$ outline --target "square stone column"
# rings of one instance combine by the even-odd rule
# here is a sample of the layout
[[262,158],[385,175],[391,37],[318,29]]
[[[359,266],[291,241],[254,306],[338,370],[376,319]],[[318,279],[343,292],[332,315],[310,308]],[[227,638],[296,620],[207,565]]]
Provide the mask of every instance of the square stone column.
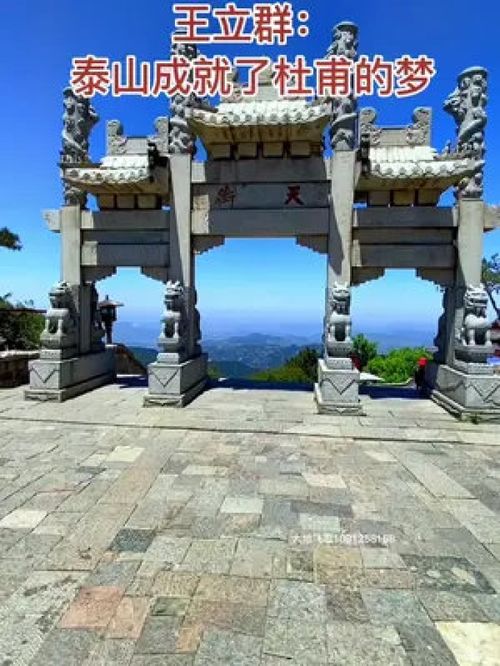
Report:
[[195,274],[194,276],[195,263],[191,234],[191,211],[192,207],[191,184],[192,159],[191,154],[171,154],[170,163],[172,190],[172,200],[170,220],[170,255],[162,332],[159,339],[160,352],[155,363],[148,365],[148,391],[144,400],[145,406],[184,406],[196,397],[205,387],[208,377],[208,359],[206,354],[202,354],[199,342],[201,336],[198,311],[196,305]]
[[30,385],[24,396],[29,399],[62,401],[113,381],[115,377],[115,362],[113,349],[105,349],[98,328],[95,285],[83,283],[81,260],[81,223],[82,211],[80,206],[66,206],[61,209],[61,271],[62,279],[50,292],[50,307],[46,316],[46,326],[41,338],[40,358],[30,363]]
[[362,412],[359,399],[359,372],[355,367],[350,357],[352,351],[350,305],[352,234],[353,209],[356,171],[356,152],[352,150],[338,150],[331,159],[331,199],[328,244],[327,284],[324,329],[324,357],[318,361],[318,381],[315,387],[315,399],[320,413],[358,414]]
[[460,418],[479,420],[500,420],[500,377],[487,362],[488,356],[494,353],[489,338],[489,324],[487,316],[488,297],[481,285],[481,274],[485,209],[482,199],[460,198],[457,206],[458,222],[456,283],[450,290],[445,300],[446,312],[446,351],[445,364],[430,363],[426,371],[426,380],[432,399]]

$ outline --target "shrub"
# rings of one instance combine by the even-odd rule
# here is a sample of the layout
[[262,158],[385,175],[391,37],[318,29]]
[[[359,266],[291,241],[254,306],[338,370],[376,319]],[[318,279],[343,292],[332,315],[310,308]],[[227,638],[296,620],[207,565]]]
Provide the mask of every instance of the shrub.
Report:
[[377,343],[370,341],[364,335],[360,334],[353,339],[353,350],[355,355],[359,357],[362,369],[366,368],[370,361],[376,357],[378,353],[378,347]]
[[395,349],[386,355],[378,356],[369,361],[367,368],[368,372],[380,376],[386,383],[402,383],[413,377],[418,360],[423,357],[430,359],[431,355],[427,352],[425,348],[405,348]]
[[263,371],[255,374],[251,378],[259,381],[272,382],[306,383],[310,384],[316,382],[317,378],[317,364],[318,356],[316,351],[312,348],[305,348],[292,358],[287,361],[282,367]]
[[21,303],[13,304],[9,299],[9,295],[0,298],[0,337],[4,338],[9,349],[28,350],[34,350],[39,348],[40,344],[40,336],[43,330],[45,321],[43,315],[37,313],[27,312],[14,312],[14,308],[25,308],[32,307],[32,303]]

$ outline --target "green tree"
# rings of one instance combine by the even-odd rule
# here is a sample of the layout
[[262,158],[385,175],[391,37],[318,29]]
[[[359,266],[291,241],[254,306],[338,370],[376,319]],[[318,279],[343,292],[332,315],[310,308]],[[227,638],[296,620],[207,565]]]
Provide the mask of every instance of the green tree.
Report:
[[423,357],[430,359],[431,355],[424,347],[418,348],[406,348],[394,349],[386,355],[382,355],[372,359],[368,364],[368,371],[373,374],[380,376],[386,383],[401,383],[405,382],[413,377],[418,360]]
[[29,301],[25,303],[14,303],[10,301],[11,295],[9,294],[0,297],[0,337],[5,339],[8,349],[29,350],[33,350],[39,348],[39,344],[40,336],[43,330],[45,321],[43,315],[31,312],[15,312],[16,309],[29,308],[33,308],[33,303]]
[[[39,348],[39,339],[44,327],[44,316],[31,312],[15,312],[16,309],[33,308],[33,303],[29,301],[25,303],[12,303],[10,294],[0,295],[0,335],[9,349],[30,350]],[[22,247],[19,236],[5,227],[0,229],[0,248],[6,248],[10,250],[19,251]]]
[[282,367],[263,371],[255,374],[251,378],[259,381],[272,382],[307,383],[310,384],[317,380],[317,365],[318,355],[315,349],[311,348],[304,348],[295,356],[287,361]]
[[13,233],[5,227],[0,229],[0,247],[6,248],[12,250],[20,250],[22,246],[18,235]]
[[489,259],[484,258],[482,264],[482,281],[485,286],[487,292],[491,303],[495,311],[497,319],[500,319],[500,308],[496,305],[495,295],[500,293],[500,256],[497,252]]
[[366,368],[370,361],[376,357],[378,353],[378,347],[377,343],[371,341],[361,334],[358,334],[353,340],[353,347],[354,353],[360,358],[362,370]]

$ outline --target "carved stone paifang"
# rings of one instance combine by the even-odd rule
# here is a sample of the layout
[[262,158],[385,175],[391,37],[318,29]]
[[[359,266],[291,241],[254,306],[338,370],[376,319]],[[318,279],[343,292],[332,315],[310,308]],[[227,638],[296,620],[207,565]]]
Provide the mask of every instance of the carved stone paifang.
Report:
[[[480,287],[483,231],[500,226],[500,212],[481,201],[485,145],[487,72],[475,67],[460,74],[457,88],[444,105],[457,122],[457,142],[440,153],[431,143],[432,109],[420,107],[400,124],[379,127],[375,109],[358,110],[355,96],[315,99],[298,96],[280,96],[274,69],[270,67],[259,74],[254,98],[243,93],[250,89],[233,74],[234,93],[211,104],[196,93],[172,97],[169,118],[158,118],[147,135],[126,135],[119,120],[107,124],[108,153],[96,164],[89,161],[89,134],[98,117],[89,102],[65,90],[62,166],[66,206],[45,216],[50,229],[62,236],[62,276],[74,297],[73,309],[63,286],[52,296],[56,299],[48,314],[41,363],[33,368],[32,398],[66,398],[110,380],[113,376],[109,345],[104,352],[94,282],[114,273],[117,267],[135,267],[166,287],[157,361],[149,366],[149,384],[146,404],[183,406],[205,387],[208,360],[201,347],[200,315],[196,302],[197,256],[233,238],[290,238],[325,257],[327,291],[321,354],[315,391],[319,412],[360,414],[359,385],[364,382],[351,334],[351,288],[382,276],[387,269],[410,269],[446,290],[435,358],[442,369],[435,391],[470,410],[499,411],[487,401],[490,394],[499,395],[498,379],[488,361],[491,351],[484,293]],[[350,64],[357,59],[358,27],[348,21],[336,25],[327,58],[346,58]],[[172,47],[172,55],[188,65],[198,56],[197,46],[183,43],[186,33]],[[440,205],[442,194],[455,187],[461,196],[456,207]],[[95,196],[99,211],[82,211],[87,193]],[[206,160],[192,160],[198,140],[206,148]],[[325,154],[324,132],[329,125],[333,155]]]

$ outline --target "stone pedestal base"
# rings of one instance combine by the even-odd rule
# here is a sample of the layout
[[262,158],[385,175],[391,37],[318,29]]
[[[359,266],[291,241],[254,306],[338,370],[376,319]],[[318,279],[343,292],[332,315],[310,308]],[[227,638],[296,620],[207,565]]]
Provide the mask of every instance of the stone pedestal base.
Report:
[[26,399],[31,399],[45,401],[49,400],[61,402],[111,382],[115,381],[115,358],[113,349],[107,349],[101,352],[63,360],[41,359],[31,362],[29,366],[30,376],[30,385],[24,394]]
[[500,375],[494,374],[492,366],[483,366],[481,374],[470,374],[446,365],[439,365],[431,363],[426,368],[426,383],[432,399],[453,414],[463,420],[482,420],[487,421],[500,420]]
[[144,399],[144,406],[163,406],[182,407],[188,404],[203,391],[207,381],[208,356],[204,353],[197,357],[178,364],[171,363],[157,362],[148,365],[148,392]]
[[359,380],[360,374],[358,370],[352,367],[352,361],[350,369],[333,368],[329,367],[323,358],[318,361],[318,382],[315,386],[315,398],[318,408],[319,413],[332,414],[362,414],[362,408],[359,399]]

